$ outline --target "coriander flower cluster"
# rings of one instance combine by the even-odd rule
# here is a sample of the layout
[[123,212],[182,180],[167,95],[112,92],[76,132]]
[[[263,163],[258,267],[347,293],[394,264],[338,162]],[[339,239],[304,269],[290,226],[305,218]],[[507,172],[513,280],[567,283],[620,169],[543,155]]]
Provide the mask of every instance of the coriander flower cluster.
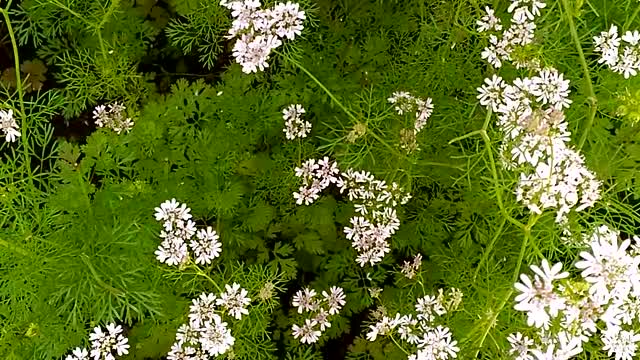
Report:
[[489,44],[481,53],[482,58],[487,60],[493,67],[500,68],[505,61],[513,61],[513,63],[518,69],[525,68],[535,71],[539,69],[540,64],[537,59],[521,59],[516,56],[516,49],[523,48],[529,44],[533,43],[534,39],[536,26],[534,21],[540,14],[540,10],[547,6],[544,2],[536,0],[512,0],[507,12],[512,13],[509,27],[503,30],[503,26],[500,19],[496,17],[493,9],[489,7],[485,7],[486,14],[481,19],[477,21],[477,31],[482,32],[496,31],[496,34],[489,34]]
[[109,128],[118,134],[122,133],[123,131],[127,132],[131,130],[134,124],[131,118],[127,118],[125,113],[126,107],[118,102],[115,102],[107,106],[103,105],[96,106],[93,111],[93,118],[97,126],[102,128],[103,127]]
[[284,40],[294,40],[296,36],[300,35],[304,27],[305,12],[301,10],[299,4],[290,2],[284,3],[277,3],[273,8],[265,9],[260,9],[261,4],[259,0],[221,0],[220,4],[230,10],[233,18],[232,26],[229,32],[229,38],[237,38],[233,50],[233,55],[238,63],[242,66],[242,72],[247,73],[262,71],[269,66],[268,62],[271,51],[282,45]]
[[337,315],[346,303],[346,299],[343,288],[332,286],[328,292],[323,290],[319,299],[315,290],[308,288],[299,291],[293,296],[292,305],[297,308],[298,314],[309,313],[306,317],[302,326],[295,324],[292,327],[292,332],[295,339],[299,339],[301,343],[311,344],[317,342],[319,338],[326,329],[331,327],[330,321],[333,316]]
[[[378,315],[377,323],[369,326],[370,330],[366,336],[369,341],[375,341],[378,337],[393,335],[400,339],[403,349],[408,353],[412,352],[407,359],[412,360],[444,360],[457,357],[459,350],[457,343],[448,327],[437,324],[438,318],[456,310],[461,302],[462,298],[462,293],[459,289],[451,288],[445,296],[443,289],[439,289],[438,296],[428,295],[417,299],[415,306],[416,314],[402,315],[398,313],[393,317],[387,316],[384,311]],[[409,348],[414,350],[407,350]]]
[[[479,93],[477,97],[482,105],[497,114],[499,127],[505,137],[501,147],[502,160],[505,168],[518,171],[519,180],[515,193],[518,201],[522,202],[531,211],[538,214],[549,208],[556,210],[556,221],[561,224],[565,224],[570,210],[580,211],[593,206],[600,197],[600,183],[592,172],[586,167],[584,157],[569,144],[571,134],[563,112],[572,102],[568,97],[570,92],[568,80],[554,68],[549,67],[537,70],[537,75],[532,77],[517,78],[511,83],[506,82],[501,76],[495,75],[484,80],[484,84],[477,89]],[[530,9],[533,16],[537,13]]]
[[[598,36],[594,36],[595,51],[601,54],[601,57],[597,63],[603,63],[609,67],[612,71],[623,75],[625,79],[637,75],[638,70],[640,70],[640,33],[638,30],[630,31],[626,31],[622,37],[619,37],[617,25],[612,25],[608,31],[603,32]],[[625,45],[621,50],[621,44]]]
[[416,275],[417,273],[420,269],[422,262],[422,256],[419,252],[411,261],[404,261],[404,263],[401,268],[401,272],[405,277],[409,279],[413,279]]
[[390,250],[388,239],[400,228],[400,222],[396,210],[396,206],[406,204],[412,196],[396,183],[387,184],[384,180],[377,180],[371,173],[364,171],[356,171],[349,169],[342,174],[337,184],[341,193],[346,193],[347,197],[354,203],[354,207],[357,214],[350,219],[351,226],[343,228],[347,239],[352,241],[352,245],[358,253],[356,260],[362,268],[367,264],[374,265],[382,260]]
[[220,256],[222,244],[218,241],[219,237],[216,231],[209,226],[203,229],[196,230],[195,222],[191,221],[192,216],[190,213],[191,209],[185,204],[182,204],[173,199],[164,202],[158,207],[155,208],[155,219],[163,224],[163,228],[159,236],[163,241],[155,252],[157,258],[160,262],[172,266],[179,266],[185,264],[189,258],[189,247],[193,252],[193,254],[196,264],[209,264],[216,258]]
[[422,130],[426,124],[427,121],[433,112],[434,106],[431,98],[421,99],[416,97],[404,91],[393,92],[392,96],[387,99],[389,103],[394,104],[394,108],[399,116],[408,113],[415,113],[414,133],[416,134]]
[[305,113],[305,109],[299,104],[292,104],[283,110],[283,118],[285,121],[285,126],[283,130],[287,139],[292,140],[296,138],[305,138],[311,131],[312,124],[301,117]]
[[21,136],[18,125],[13,115],[13,110],[0,110],[0,127],[2,130],[6,142],[16,142],[17,138]]
[[248,292],[235,282],[233,285],[225,285],[225,291],[218,295],[203,293],[197,298],[192,300],[189,316],[189,322],[180,326],[177,331],[176,340],[167,356],[168,360],[206,359],[227,353],[236,341],[232,335],[227,322],[223,321],[225,316],[229,316],[237,320],[241,320],[243,315],[248,315],[247,307],[251,301],[247,296]]
[[630,360],[636,356],[640,334],[634,331],[640,324],[640,255],[637,244],[640,239],[634,235],[633,240],[636,244],[632,248],[630,239],[619,242],[619,232],[602,225],[586,238],[590,250],[579,253],[581,258],[574,266],[581,271],[581,278],[571,277],[568,272],[562,272],[561,262],[551,266],[547,260],[543,260],[541,266],[532,265],[533,279],[524,274],[520,275],[520,282],[515,285],[517,292],[515,309],[526,313],[528,326],[533,327],[532,338],[519,333],[510,335],[508,339],[511,344],[510,353],[514,359],[522,360],[535,359],[569,359],[582,353],[584,344],[598,334],[603,345],[602,350],[617,360]]
[[122,335],[123,330],[121,326],[111,323],[106,326],[106,331],[99,327],[95,327],[93,331],[90,335],[91,347],[90,352],[85,349],[79,347],[73,350],[71,354],[66,357],[65,360],[87,360],[91,359],[96,360],[114,360],[118,356],[127,355],[129,347],[128,339]]
[[384,180],[377,180],[370,172],[349,169],[345,172],[340,172],[335,162],[331,162],[327,156],[322,160],[310,159],[304,162],[301,167],[295,169],[296,176],[302,178],[303,184],[293,195],[299,205],[303,204],[308,205],[314,202],[318,198],[321,191],[325,189],[331,184],[335,184],[339,189],[341,193],[345,193],[349,200],[354,203],[354,207],[357,215],[350,219],[351,227],[345,227],[344,231],[347,239],[352,241],[352,245],[358,253],[357,261],[362,268],[368,263],[374,265],[382,260],[386,253],[391,252],[387,240],[398,230],[400,223],[395,208],[398,204],[403,205],[412,197],[396,183],[387,184]]

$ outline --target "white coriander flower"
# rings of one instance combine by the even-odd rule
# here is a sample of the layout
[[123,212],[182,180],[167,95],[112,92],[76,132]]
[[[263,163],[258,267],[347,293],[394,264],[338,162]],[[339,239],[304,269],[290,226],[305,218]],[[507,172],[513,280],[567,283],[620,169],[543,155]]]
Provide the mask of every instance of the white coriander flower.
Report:
[[205,322],[200,332],[199,342],[203,350],[207,352],[211,356],[217,356],[226,353],[234,344],[235,340],[227,326],[227,323],[222,321],[222,318],[215,313],[210,321]]
[[78,347],[71,352],[73,353],[69,355],[64,359],[67,360],[89,360],[89,355],[88,351],[84,348],[83,348]]
[[506,85],[502,78],[494,74],[492,78],[485,78],[483,86],[476,88],[479,93],[477,97],[479,100],[481,105],[485,106],[489,109],[491,109],[495,112],[498,112],[498,108],[502,103],[503,95]]
[[95,327],[93,333],[90,334],[91,348],[90,356],[95,360],[108,359],[114,359],[114,353],[120,356],[128,353],[129,346],[128,339],[121,334],[123,330],[121,326],[111,323],[106,326],[107,331],[105,332],[99,327]]
[[221,250],[221,243],[218,241],[219,237],[216,231],[209,226],[205,229],[200,229],[196,234],[196,240],[191,240],[190,246],[196,257],[195,262],[198,264],[210,264],[212,260],[220,256]]
[[611,236],[610,232],[601,230],[592,234],[591,252],[581,252],[582,261],[577,262],[575,266],[582,270],[582,276],[591,286],[589,290],[596,300],[602,303],[606,303],[612,298],[621,300],[626,298],[632,290],[637,294],[640,289],[640,257],[633,257],[627,253],[630,243],[629,238],[618,245],[617,235]]
[[164,240],[155,252],[156,257],[161,263],[165,263],[171,266],[176,266],[182,264],[186,262],[188,258],[188,250],[187,245],[182,239],[178,238],[174,238],[172,239]]
[[375,341],[379,334],[380,335],[385,336],[390,334],[400,323],[401,318],[400,314],[396,314],[396,316],[392,318],[393,317],[383,316],[375,325],[369,325],[370,330],[365,337],[370,341]]
[[247,297],[248,292],[237,283],[233,283],[232,286],[225,285],[226,292],[223,292],[217,300],[217,304],[227,309],[232,316],[238,320],[242,319],[242,315],[248,315],[249,313],[246,307],[251,303],[251,299]]
[[489,46],[485,47],[481,54],[481,58],[487,60],[487,62],[496,68],[501,68],[502,64],[503,51],[499,44],[498,39],[494,34],[489,37],[489,42],[490,42]]
[[201,328],[207,322],[211,322],[216,314],[215,314],[217,306],[216,302],[217,298],[214,294],[208,293],[203,293],[197,298],[192,300],[192,305],[190,305],[189,320],[191,326],[196,329]]
[[298,313],[302,313],[306,311],[312,311],[316,309],[318,305],[317,300],[314,298],[317,294],[314,289],[306,288],[305,289],[297,291],[292,300],[292,305],[297,308]]
[[313,178],[317,169],[319,169],[320,166],[315,159],[308,159],[302,163],[301,167],[295,167],[295,176],[302,178],[305,185],[309,183],[311,178]]
[[[176,344],[181,347],[183,344],[197,343],[199,335],[199,328],[194,327],[190,324],[182,324],[178,329],[176,333]],[[200,318],[197,324],[203,324]],[[210,319],[210,315],[205,318]]]
[[303,22],[305,19],[305,12],[299,9],[299,4],[290,2],[285,3],[278,3],[272,11],[276,14],[274,17],[278,20],[273,25],[274,31],[280,38],[285,39],[294,40],[296,36],[300,35],[304,27]]
[[6,142],[14,142],[22,135],[19,131],[19,127],[16,121],[13,116],[13,110],[0,110],[0,128],[3,132]]
[[321,187],[325,188],[331,184],[337,183],[340,173],[340,172],[335,161],[331,162],[329,158],[325,156],[323,159],[317,162],[318,167],[313,176],[320,180]]
[[124,131],[130,131],[134,124],[131,118],[127,118],[125,113],[126,107],[118,102],[115,102],[105,107],[105,105],[99,105],[94,108],[93,113],[93,117],[98,127],[103,127],[110,128],[118,134],[122,133]]
[[171,347],[170,351],[167,355],[167,360],[193,360],[193,356],[196,350],[190,347],[183,348],[181,343],[174,343]]
[[321,334],[321,331],[315,329],[316,324],[315,321],[309,319],[305,319],[305,324],[301,327],[295,324],[292,327],[292,332],[295,339],[301,338],[299,342],[303,343],[311,344],[317,342]]
[[285,121],[285,126],[283,130],[285,133],[287,139],[292,140],[296,138],[305,138],[310,132],[312,127],[311,123],[302,119],[302,114],[305,114],[305,109],[300,104],[292,104],[283,110],[283,117]]
[[273,49],[279,47],[282,43],[277,36],[271,35],[256,35],[249,34],[244,34],[237,40],[233,49],[233,55],[236,60],[242,67],[242,71],[247,74],[259,71],[257,70],[263,71],[269,66],[268,62],[270,53]]
[[622,36],[622,40],[633,46],[637,46],[640,41],[640,33],[637,29],[633,31],[628,31]]
[[477,30],[479,32],[492,31],[490,30],[501,31],[502,29],[501,20],[495,16],[495,13],[493,9],[487,6],[485,6],[486,15],[482,16],[482,18],[476,22],[478,26]]
[[637,342],[640,341],[640,334],[634,333],[636,332],[624,330],[616,326],[610,326],[607,330],[603,332],[601,339],[604,345],[602,349],[607,352],[609,356],[615,356],[615,360],[631,360],[635,357],[637,350]]
[[543,1],[537,0],[511,0],[512,2],[509,7],[508,10],[509,13],[513,12],[514,21],[519,22],[526,20],[534,20],[535,16],[540,16],[540,9],[541,9],[547,6]]
[[320,326],[320,330],[321,332],[326,330],[326,328],[330,328],[331,324],[328,320],[329,315],[330,315],[324,308],[320,308],[316,314],[312,319],[313,323],[314,322]]
[[[169,223],[168,230],[171,230],[174,224],[178,221],[185,221],[190,220],[192,216],[190,213],[191,209],[184,204],[178,203],[174,197],[173,199],[164,202],[158,207],[154,208],[155,212],[156,210],[155,217],[157,221],[163,221],[165,224]],[[165,228],[167,228],[166,224]]]
[[434,359],[443,359],[456,358],[459,351],[456,341],[452,339],[452,334],[448,328],[441,326],[437,326],[436,328],[432,328],[426,331],[418,343],[418,347],[420,348],[419,353],[421,352],[425,355],[429,356]]
[[602,53],[602,57],[597,61],[600,63],[604,63],[609,66],[613,66],[617,64],[619,59],[619,55],[620,39],[618,36],[618,29],[616,25],[612,25],[609,30],[605,32],[601,32],[599,36],[594,36],[595,50],[598,52]]
[[550,68],[546,68],[539,72],[539,76],[532,78],[532,82],[531,93],[538,98],[536,99],[543,104],[549,104],[557,109],[568,108],[572,101],[568,99],[569,91],[569,80],[564,80],[562,75],[556,69]]
[[531,349],[534,344],[533,340],[519,332],[514,334],[510,334],[507,339],[511,345],[511,349],[509,350],[509,354],[513,356],[515,360],[533,360],[534,358],[530,353]]
[[344,293],[343,288],[334,286],[332,286],[327,294],[327,292],[322,290],[322,295],[327,303],[329,307],[329,314],[333,315],[338,313],[346,303],[346,297]]

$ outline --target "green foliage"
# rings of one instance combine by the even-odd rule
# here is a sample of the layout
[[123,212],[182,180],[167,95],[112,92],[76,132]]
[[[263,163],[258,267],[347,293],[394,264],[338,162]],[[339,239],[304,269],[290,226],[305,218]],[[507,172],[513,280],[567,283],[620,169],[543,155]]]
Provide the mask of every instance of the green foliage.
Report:
[[[11,85],[0,90],[0,110],[13,110],[22,134],[16,143],[2,142],[0,152],[0,359],[60,359],[77,346],[87,346],[91,329],[113,321],[123,325],[132,348],[125,359],[161,359],[169,352],[179,326],[187,322],[190,302],[204,292],[218,294],[225,284],[237,282],[250,293],[249,315],[228,324],[236,341],[229,359],[407,359],[407,355],[389,337],[372,343],[365,338],[381,305],[390,314],[411,312],[418,297],[452,287],[463,289],[462,307],[445,319],[460,347],[459,359],[507,359],[507,335],[527,328],[525,318],[513,308],[513,285],[518,275],[543,258],[572,265],[583,247],[566,238],[549,211],[538,216],[525,209],[513,193],[518,175],[499,166],[501,135],[477,100],[477,87],[493,72],[480,57],[488,40],[475,29],[484,7],[497,4],[496,15],[508,18],[506,2],[472,1],[368,1],[356,0],[300,2],[308,17],[303,34],[271,54],[267,71],[246,75],[229,55],[234,43],[225,37],[231,22],[230,11],[215,1],[24,0],[0,9],[13,53],[2,70],[14,73]],[[543,64],[556,67],[571,81],[572,106],[566,113],[574,144],[603,184],[602,198],[594,208],[570,214],[568,224],[574,238],[605,222],[627,234],[637,234],[640,191],[639,78],[625,79],[597,63],[591,39],[614,22],[625,29],[640,28],[636,0],[588,1],[548,2],[537,28],[536,43],[516,56],[536,56]],[[346,194],[331,186],[311,205],[297,205],[292,195],[301,185],[294,171],[305,159],[326,157],[336,160],[340,168],[368,171],[388,183],[395,182],[411,192],[412,200],[396,209],[402,226],[391,238],[391,252],[376,266],[361,267],[355,262],[356,252],[342,230],[356,213]],[[197,227],[211,226],[219,233],[223,253],[212,265],[169,267],[154,258],[162,226],[153,218],[154,208],[172,197],[189,206]],[[344,287],[347,303],[316,345],[301,345],[290,329],[301,316],[291,304],[293,294],[301,288],[326,289],[332,286]],[[416,137],[414,152],[403,148],[414,114],[398,115],[387,100],[394,91],[407,91],[420,98],[432,97],[436,111]],[[121,101],[135,124],[129,133],[116,134],[108,129],[96,129],[90,117],[93,106]],[[302,104],[313,129],[307,139],[286,140],[283,131],[282,110],[290,104]],[[401,266],[419,252],[424,258],[418,282],[401,275]],[[43,71],[14,70],[37,56],[46,63],[46,78]],[[584,360],[605,358],[600,344],[585,345]],[[531,74],[506,64],[499,73],[508,79]],[[42,84],[41,90],[24,78],[27,72]],[[68,134],[75,125],[86,132],[78,137]],[[572,38],[569,18],[575,23],[579,40]],[[585,51],[586,72],[576,45]]]
[[230,25],[228,10],[220,5],[218,2],[200,0],[198,1],[175,1],[176,10],[180,17],[171,21],[167,26],[166,33],[173,45],[178,47],[186,54],[197,52],[199,61],[204,64],[207,69],[213,69],[218,61],[218,57],[222,51],[224,46],[224,37]]

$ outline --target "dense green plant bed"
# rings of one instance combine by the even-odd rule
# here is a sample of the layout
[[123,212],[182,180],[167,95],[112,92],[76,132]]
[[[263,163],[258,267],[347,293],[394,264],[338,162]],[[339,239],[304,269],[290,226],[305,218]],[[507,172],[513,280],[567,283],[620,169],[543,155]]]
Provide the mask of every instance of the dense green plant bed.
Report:
[[408,359],[412,360],[483,359],[543,360],[636,358],[640,334],[640,153],[640,2],[633,0],[508,0],[504,1],[426,0],[303,0],[296,2],[241,0],[15,0],[0,2],[0,136],[0,359],[169,359]]

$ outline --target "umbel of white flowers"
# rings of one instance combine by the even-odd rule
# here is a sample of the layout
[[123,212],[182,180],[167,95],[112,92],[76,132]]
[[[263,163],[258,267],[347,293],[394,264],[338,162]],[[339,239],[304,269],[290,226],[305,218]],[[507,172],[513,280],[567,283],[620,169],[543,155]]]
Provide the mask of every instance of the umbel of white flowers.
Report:
[[157,258],[160,262],[172,266],[178,266],[187,262],[189,258],[188,247],[193,251],[196,264],[209,264],[216,258],[220,256],[222,244],[218,241],[219,237],[217,233],[213,228],[209,226],[204,229],[197,230],[195,224],[191,219],[190,208],[185,204],[180,204],[175,198],[164,202],[158,207],[155,208],[155,219],[163,223],[163,229],[160,233],[160,237],[163,241],[155,252]]
[[[386,315],[385,309],[378,316],[377,322],[369,326],[370,331],[366,335],[367,340],[374,341],[379,337],[396,335],[404,344],[403,348],[408,355],[407,360],[413,360],[434,359],[445,360],[457,357],[459,349],[449,328],[438,324],[438,318],[457,309],[462,300],[463,293],[458,288],[452,288],[445,294],[443,289],[438,289],[438,295],[427,295],[417,299],[415,306],[416,315],[412,314],[397,314],[391,317]],[[411,353],[405,348],[414,348],[416,353]]]
[[310,344],[317,342],[322,333],[327,329],[331,327],[331,317],[336,316],[346,303],[343,288],[333,286],[328,291],[322,291],[322,298],[316,298],[317,294],[315,290],[308,288],[298,291],[293,298],[292,305],[297,308],[298,314],[310,313],[308,317],[304,320],[304,325],[300,326],[295,323],[292,327],[292,332],[295,339],[299,339],[300,342]]
[[396,183],[387,184],[384,180],[377,180],[370,172],[349,169],[345,172],[340,172],[336,162],[332,162],[327,156],[318,161],[311,159],[304,161],[301,167],[295,169],[295,175],[302,179],[302,186],[293,195],[299,205],[309,205],[319,198],[320,193],[330,185],[335,184],[354,204],[357,215],[351,218],[351,227],[345,227],[344,231],[347,239],[352,241],[352,245],[358,253],[357,261],[362,268],[368,263],[373,265],[381,261],[390,248],[387,240],[398,230],[400,223],[395,208],[399,204],[404,205],[412,196]]
[[[497,114],[499,126],[505,136],[501,149],[502,162],[505,168],[518,171],[520,178],[515,192],[517,199],[535,213],[539,213],[548,208],[556,209],[556,222],[565,225],[570,210],[580,211],[593,206],[600,197],[600,183],[586,166],[583,156],[569,144],[571,135],[563,111],[571,105],[569,83],[555,68],[540,69],[529,61],[527,68],[538,72],[537,76],[517,78],[510,84],[497,75],[485,79],[483,85],[477,89],[480,103]],[[506,32],[502,41],[486,48],[482,56],[496,67],[501,66],[501,61],[511,60],[510,54],[516,45],[523,46],[532,42],[535,25],[531,22],[544,6],[542,2],[533,1],[528,4],[517,2],[525,8],[519,11],[512,6],[510,11],[515,11],[513,24]],[[486,15],[479,23],[479,30],[502,28],[489,7]]]
[[294,40],[296,36],[300,35],[303,28],[303,22],[305,18],[305,12],[299,9],[299,4],[290,2],[284,3],[278,3],[271,9],[260,9],[261,4],[259,0],[221,0],[220,4],[230,10],[234,19],[228,37],[237,39],[233,49],[233,56],[242,67],[242,72],[247,73],[262,71],[269,66],[268,62],[271,51],[281,46],[284,40]]
[[580,253],[581,260],[574,264],[581,272],[581,279],[562,271],[562,263],[551,265],[545,258],[540,266],[532,265],[533,279],[524,273],[520,275],[520,282],[515,284],[517,294],[515,309],[526,313],[528,326],[532,326],[531,337],[518,332],[507,337],[512,346],[510,352],[514,359],[544,359],[567,360],[583,352],[583,345],[599,332],[603,351],[619,360],[630,360],[636,356],[640,334],[635,332],[640,316],[640,265],[639,240],[638,236],[619,242],[619,233],[605,225],[598,228],[584,239],[590,249]]
[[66,357],[65,360],[87,360],[91,359],[96,360],[114,360],[118,356],[127,355],[129,347],[128,339],[122,335],[123,330],[121,326],[111,323],[106,326],[106,331],[99,327],[95,327],[91,335],[90,333],[91,348],[89,353],[85,348],[79,347],[73,350],[71,354]]
[[93,117],[95,122],[98,127],[105,127],[111,129],[118,134],[122,133],[123,131],[127,132],[131,130],[134,124],[131,118],[126,117],[125,111],[127,107],[117,102],[115,102],[107,106],[103,105],[96,106],[93,112]]
[[15,142],[21,135],[18,124],[17,123],[13,116],[13,110],[9,109],[10,110],[0,110],[0,128],[2,131],[6,142]]
[[285,121],[285,126],[283,130],[287,139],[292,140],[298,138],[305,138],[311,131],[312,124],[301,117],[305,113],[305,109],[299,104],[292,104],[283,110],[283,118]]
[[[638,70],[640,70],[640,33],[638,30],[630,31],[626,31],[620,39],[618,36],[618,29],[616,25],[611,25],[609,31],[603,32],[598,36],[594,36],[595,51],[600,53],[601,57],[597,63],[603,63],[609,67],[612,71],[623,75],[625,79],[637,75]],[[623,42],[625,44],[624,48],[620,49]]]
[[202,359],[206,359],[227,353],[235,343],[235,339],[232,335],[227,323],[223,319],[230,316],[234,319],[241,320],[243,315],[249,315],[247,306],[251,303],[251,299],[247,297],[248,292],[237,283],[230,285],[225,285],[225,291],[218,295],[203,293],[197,298],[192,300],[189,315],[189,322],[179,327],[176,336],[176,340],[167,356],[167,360]]

